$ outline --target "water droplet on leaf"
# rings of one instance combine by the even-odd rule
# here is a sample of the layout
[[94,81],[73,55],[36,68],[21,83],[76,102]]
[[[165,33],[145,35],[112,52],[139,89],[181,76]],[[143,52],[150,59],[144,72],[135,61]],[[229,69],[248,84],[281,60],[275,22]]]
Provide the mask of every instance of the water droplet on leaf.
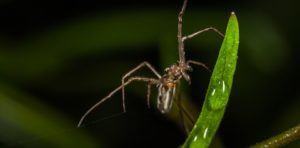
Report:
[[210,87],[209,94],[207,95],[210,95],[209,102],[209,104],[210,108],[216,110],[221,109],[227,104],[226,97],[227,99],[230,91],[227,84],[226,84],[224,80],[216,80],[212,82],[212,87]]

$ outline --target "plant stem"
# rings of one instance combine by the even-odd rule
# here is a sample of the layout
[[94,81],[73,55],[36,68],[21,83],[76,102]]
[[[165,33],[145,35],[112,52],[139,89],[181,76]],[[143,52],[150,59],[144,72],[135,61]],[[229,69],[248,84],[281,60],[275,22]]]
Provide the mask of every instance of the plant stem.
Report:
[[250,147],[253,148],[265,148],[272,147],[272,148],[285,146],[286,145],[290,143],[299,139],[300,139],[300,124],[290,129],[268,139],[258,143]]

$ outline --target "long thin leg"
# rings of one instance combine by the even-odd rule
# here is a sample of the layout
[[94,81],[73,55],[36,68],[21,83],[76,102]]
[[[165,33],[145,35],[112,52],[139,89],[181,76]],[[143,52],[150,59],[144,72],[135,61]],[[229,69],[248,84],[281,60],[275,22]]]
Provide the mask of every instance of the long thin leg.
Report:
[[[145,66],[149,68],[158,78],[161,78],[161,76],[153,66],[149,63],[145,61],[143,62],[131,70],[122,77],[122,84],[124,84],[126,78],[128,77],[135,72],[143,67],[145,67]],[[122,89],[122,94],[123,108],[123,112],[126,112],[125,99],[125,91],[123,87]]]
[[210,27],[206,28],[202,30],[200,30],[196,32],[186,36],[182,37],[182,39],[184,42],[187,38],[188,39],[192,38],[204,32],[211,31],[213,31],[217,33],[221,36],[224,37],[224,34],[223,34],[217,29],[213,27]]
[[177,36],[178,40],[179,60],[181,63],[185,63],[185,59],[184,44],[182,37],[182,18],[186,8],[187,2],[187,0],[184,0],[184,2],[180,12],[178,16],[178,32]]
[[178,109],[179,115],[179,119],[181,123],[183,128],[185,131],[186,135],[188,135],[189,131],[189,130],[184,119],[184,117],[181,104],[181,99],[180,94],[179,92],[176,100],[174,100],[176,105]]
[[[176,100],[174,100],[176,105],[178,109],[180,121],[181,121],[183,128],[185,131],[187,135],[188,135],[191,128],[189,127],[188,122],[189,120],[189,123],[193,126],[195,122],[195,119],[193,117],[187,110],[183,105],[182,102],[180,92],[179,92],[176,98]],[[186,119],[188,120],[185,120]]]
[[81,118],[77,126],[78,127],[80,127],[83,121],[89,113],[90,113],[96,108],[111,97],[114,94],[118,91],[123,88],[129,84],[133,81],[142,81],[150,83],[151,81],[151,84],[159,84],[159,81],[156,79],[144,77],[131,77],[129,80],[122,84],[111,92],[105,97],[98,102],[86,111],[84,115]]
[[211,70],[204,64],[204,63],[196,61],[190,60],[188,60],[187,63],[188,65],[192,64],[197,65],[203,67],[209,71]]
[[180,106],[182,110],[182,111],[187,118],[191,123],[193,126],[195,122],[196,122],[192,115],[186,110],[188,109],[185,109],[183,105],[180,105]]
[[150,100],[151,88],[152,84],[150,81],[147,85],[147,105],[149,109],[150,107]]
[[179,115],[179,119],[181,123],[181,127],[182,126],[184,130],[186,135],[188,135],[189,131],[189,130],[186,124],[184,119],[182,110],[181,110],[179,105],[177,101],[175,101],[175,103],[178,109]]

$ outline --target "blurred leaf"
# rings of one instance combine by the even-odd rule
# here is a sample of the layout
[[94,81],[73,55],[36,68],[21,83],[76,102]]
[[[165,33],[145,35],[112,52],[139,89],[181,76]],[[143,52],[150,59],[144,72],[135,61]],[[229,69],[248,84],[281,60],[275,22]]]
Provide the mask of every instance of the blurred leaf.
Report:
[[206,95],[202,110],[198,119],[193,129],[184,143],[183,147],[200,148],[205,148],[209,146],[216,132],[223,117],[227,104],[230,94],[234,75],[236,66],[238,49],[239,39],[239,31],[237,19],[234,13],[232,13],[229,19],[225,36],[219,54],[218,58],[213,71]]
[[66,119],[66,117],[60,115],[48,107],[42,104],[37,102],[37,100],[30,97],[14,89],[10,88],[6,85],[0,84],[0,130],[2,134],[0,134],[0,141],[6,144],[6,146],[16,146],[41,147],[45,146],[62,147],[97,147],[94,141],[89,137],[81,131],[77,129],[75,124],[71,124],[71,122]]

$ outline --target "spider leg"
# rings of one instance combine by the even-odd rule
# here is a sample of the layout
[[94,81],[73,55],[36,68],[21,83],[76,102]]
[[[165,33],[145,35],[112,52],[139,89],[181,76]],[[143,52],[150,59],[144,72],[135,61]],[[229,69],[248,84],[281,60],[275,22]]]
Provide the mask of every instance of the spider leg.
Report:
[[183,112],[181,108],[182,108],[181,103],[181,97],[180,93],[181,95],[180,90],[177,94],[177,98],[176,96],[177,100],[176,98],[174,101],[177,107],[179,115],[179,122],[180,122],[182,127],[184,130],[186,135],[188,135],[189,131],[189,130],[184,119],[184,117]]
[[[182,91],[178,91],[176,97],[176,99],[174,101],[178,109],[179,115],[179,119],[184,130],[187,136],[189,134],[190,130],[194,124],[195,123],[195,119],[193,117],[187,110],[184,106],[182,101],[181,92]],[[178,87],[180,87],[180,83],[178,83]]]
[[184,40],[181,38],[183,38],[182,35],[182,24],[183,20],[182,22],[183,19],[182,18],[186,8],[187,2],[187,0],[184,0],[181,10],[179,13],[178,18],[178,31],[177,35],[178,43],[179,61],[183,63],[185,62],[185,58],[184,45]]
[[185,115],[192,125],[194,125],[194,124],[196,121],[193,117],[187,110],[186,107],[185,109],[183,105],[180,105],[182,111],[184,115]]
[[182,125],[184,129],[186,134],[188,135],[190,131],[191,127],[190,129],[187,122],[185,122],[185,118],[183,117],[186,117],[187,121],[189,121],[191,124],[193,126],[195,122],[195,120],[190,113],[186,110],[182,104],[181,97],[177,97],[179,98],[176,100],[175,100],[177,108],[178,108],[179,112],[179,117],[182,123]]
[[[148,68],[159,78],[161,78],[161,76],[153,66],[149,63],[145,61],[143,62],[128,72],[122,77],[122,84],[124,84],[125,80],[125,79],[138,70],[146,66]],[[125,99],[125,90],[126,89],[122,88],[122,94],[123,108],[123,112],[126,112]]]
[[150,107],[150,101],[151,87],[152,83],[150,81],[147,85],[147,105],[149,109]]
[[192,38],[204,32],[211,31],[213,31],[217,33],[221,36],[224,37],[224,34],[223,34],[217,29],[213,27],[209,27],[198,31],[189,35],[185,36],[182,35],[182,18],[185,11],[186,10],[187,0],[184,0],[184,2],[182,6],[181,10],[178,16],[178,35],[177,33],[178,43],[179,59],[179,60],[181,63],[185,63],[185,59],[184,42],[187,38],[188,39]]
[[[191,69],[190,64],[198,65],[199,66],[203,67],[209,71],[211,70],[203,63],[197,61],[189,60],[188,60],[186,64],[188,67],[187,71],[188,70],[188,71],[192,71],[192,67]],[[190,84],[191,84],[191,80],[190,77],[186,72],[186,71],[181,71],[181,73],[184,79]]]
[[[121,89],[122,89],[129,84],[134,81],[140,81],[147,82],[153,84],[159,84],[159,80],[151,78],[143,77],[132,77],[127,80],[127,81],[123,83],[111,92],[105,97],[99,101],[94,105],[87,110],[81,118],[79,122],[78,123],[77,127],[80,127],[81,126],[83,121],[86,117],[89,114],[96,108],[100,105],[107,100],[118,91]],[[124,103],[123,106],[125,105]]]
[[192,60],[188,60],[187,63],[188,65],[192,64],[203,67],[209,71],[211,71],[204,63]]
[[184,119],[182,109],[181,111],[180,106],[178,102],[176,100],[175,103],[178,109],[179,115],[179,119],[181,123],[181,127],[182,126],[184,130],[186,135],[188,135],[189,131],[189,130],[186,124]]
[[203,29],[189,35],[182,37],[182,41],[186,41],[184,40],[192,38],[204,32],[210,31],[214,31],[215,32],[221,36],[224,37],[224,34],[222,33],[217,29],[213,27],[210,27]]

